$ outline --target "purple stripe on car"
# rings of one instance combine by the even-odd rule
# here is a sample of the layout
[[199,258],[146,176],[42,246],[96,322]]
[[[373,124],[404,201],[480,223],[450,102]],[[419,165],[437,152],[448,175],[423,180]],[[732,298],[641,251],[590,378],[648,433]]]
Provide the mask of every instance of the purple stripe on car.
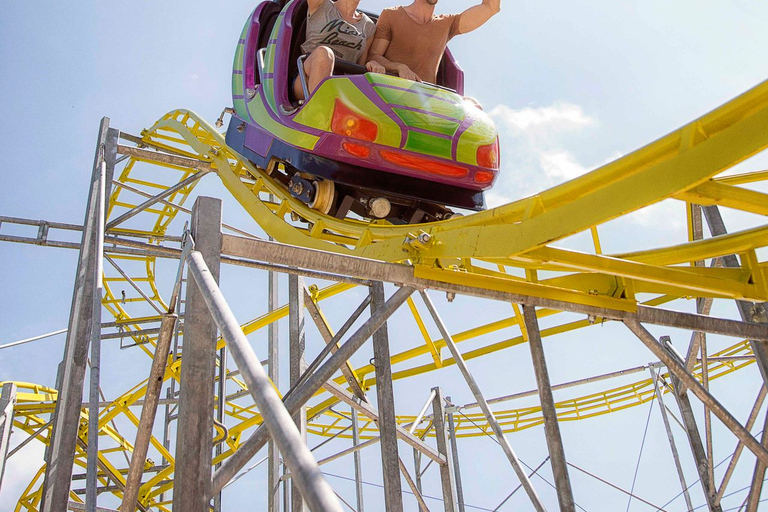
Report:
[[233,74],[238,75],[242,75],[243,73],[243,71],[241,70],[235,70],[234,69]]
[[247,41],[244,39],[239,39],[238,44],[243,44]]
[[243,95],[233,95],[233,99],[244,99],[245,96]]

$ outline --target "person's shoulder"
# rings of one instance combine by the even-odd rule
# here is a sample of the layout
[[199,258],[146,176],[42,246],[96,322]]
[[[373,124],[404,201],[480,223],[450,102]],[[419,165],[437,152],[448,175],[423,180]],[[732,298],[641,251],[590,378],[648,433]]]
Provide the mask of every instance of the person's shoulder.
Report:
[[451,21],[451,22],[461,15],[459,14],[440,14],[438,15],[433,15],[432,21],[438,21],[440,22]]
[[399,13],[404,11],[402,6],[396,6],[383,9],[379,17],[379,21],[383,17],[388,18],[386,17],[391,17],[399,15]]

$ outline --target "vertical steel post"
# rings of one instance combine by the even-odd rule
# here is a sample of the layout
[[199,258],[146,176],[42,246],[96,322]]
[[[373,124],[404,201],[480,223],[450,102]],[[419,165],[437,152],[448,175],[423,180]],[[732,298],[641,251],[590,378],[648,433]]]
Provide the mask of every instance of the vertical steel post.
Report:
[[[356,498],[357,512],[364,512],[364,503],[363,494],[362,475],[361,456],[358,449],[353,453],[353,458],[355,470],[355,478]],[[356,446],[360,444],[358,419],[358,414],[356,408],[351,408],[353,446]]]
[[558,496],[558,500],[561,512],[575,512],[575,506],[558,420],[541,337],[534,306],[522,305],[523,316],[537,382],[545,429],[545,435]]
[[415,481],[417,489],[421,494],[423,491],[422,481],[421,462],[421,452],[415,448],[413,449],[414,463],[414,467]]
[[[766,467],[760,460],[756,460],[755,467],[749,493],[748,494],[746,512],[757,512],[765,477]],[[761,442],[764,446],[768,446],[768,413],[765,420],[761,438]]]
[[206,265],[201,254],[193,250],[186,258],[190,274],[202,293],[207,308],[228,344],[231,355],[247,386],[250,394],[259,410],[269,434],[275,441],[301,493],[302,499],[311,510],[319,512],[341,512],[341,507],[332,489],[324,479],[315,460],[295,424],[291,414],[279,397],[254,351]]
[[[717,206],[714,205],[710,206],[706,206],[702,208],[711,234],[716,237],[727,233],[722,217]],[[768,385],[768,347],[765,342],[750,340],[750,344],[756,359],[757,364],[763,378],[765,384]],[[737,305],[742,321],[749,322],[755,321],[751,316],[751,311],[753,306],[751,302],[737,300]],[[728,255],[722,257],[724,267],[735,268],[740,267],[739,261],[735,255]],[[766,303],[761,303],[765,307]]]
[[503,431],[490,408],[477,383],[468,368],[452,337],[448,331],[427,293],[422,290],[421,295],[427,307],[458,367],[485,416],[495,435],[499,444],[504,452],[537,512],[545,512],[546,509],[511,446],[504,435]]
[[[214,391],[217,327],[207,308],[198,283],[188,279],[186,294],[179,405],[177,428],[176,457],[173,499],[173,509],[188,512],[208,512],[210,508]],[[191,231],[195,244],[195,250],[201,253],[214,280],[218,281],[220,270],[221,236],[221,200],[208,197],[198,197],[193,206],[191,220]]]
[[649,370],[651,374],[656,396],[659,402],[662,418],[679,478],[687,509],[689,512],[693,512],[693,507],[680,460],[667,412],[662,396],[661,390],[658,383],[658,378],[652,366]]
[[[378,427],[380,431],[380,446],[382,462],[382,470],[386,508],[387,512],[403,512],[402,489],[400,475],[400,461],[397,443],[396,421],[387,326],[385,322],[373,335],[373,342],[377,399],[379,411]],[[380,282],[374,282],[369,289],[372,297],[371,310],[373,314],[385,304],[384,284]]]
[[118,131],[109,128],[109,118],[104,117],[100,125],[82,237],[64,354],[57,381],[59,393],[54,414],[51,438],[46,455],[46,473],[43,485],[41,512],[66,512],[68,501],[78,433],[88,351],[92,328],[96,288],[94,279],[97,256],[100,178],[102,169],[101,162],[105,162],[104,196],[108,196],[116,158]]
[[[281,504],[279,492],[280,478],[280,461],[279,454],[274,441],[270,440],[268,444],[268,512],[281,512]],[[268,377],[279,390],[279,336],[278,325],[276,321],[269,324],[268,329]],[[277,308],[279,300],[278,274],[269,270],[268,277],[268,311],[273,311]]]
[[[294,387],[298,382],[306,368],[305,357],[305,343],[304,284],[303,278],[294,274],[289,274],[289,343],[290,365],[290,386]],[[301,434],[302,441],[306,444],[307,438],[307,423],[306,406],[303,406],[292,416]],[[291,512],[302,512],[306,510],[295,479],[291,480]]]
[[446,420],[444,397],[439,386],[431,389],[435,394],[432,402],[434,430],[436,436],[438,452],[446,458],[445,463],[439,466],[444,506],[446,512],[456,512],[457,497],[454,482],[454,477],[452,469],[451,447],[448,435],[448,427]]
[[[217,420],[220,424],[224,425],[225,417],[226,393],[227,365],[227,350],[225,345],[219,351],[218,360],[219,358],[219,374],[218,379],[216,412]],[[222,508],[222,490],[214,494],[213,501],[213,506],[214,512],[221,512]],[[215,457],[219,457],[224,452],[222,447],[226,440],[225,438],[216,444],[215,449]],[[216,469],[220,467],[220,462],[215,465]]]
[[166,366],[172,338],[176,328],[177,314],[168,314],[163,316],[158,336],[148,381],[130,465],[126,480],[126,485],[123,495],[122,504],[120,508],[122,512],[134,512],[137,507],[137,500],[155,419]]
[[102,278],[104,251],[105,197],[106,164],[103,160],[99,166],[96,230],[95,234],[96,242],[95,246],[94,279],[95,290],[92,297],[93,303],[90,338],[90,364],[88,418],[88,435],[86,477],[86,512],[95,512],[97,507],[98,493],[98,422],[100,393],[101,337],[101,298],[103,294],[103,282]]
[[2,488],[2,484],[10,442],[10,436],[12,428],[14,415],[14,408],[16,400],[16,386],[13,382],[8,382],[3,384],[0,396],[0,491]]
[[[373,334],[406,300],[413,293],[414,289],[409,287],[401,287],[387,301],[384,306],[369,318],[328,360],[307,378],[306,382],[285,397],[284,404],[289,413],[293,414],[313,396],[322,387],[328,382],[344,363],[350,359],[354,354]],[[220,489],[235,476],[238,471],[265,445],[268,438],[268,430],[262,425],[248,439],[243,442],[238,450],[222,464],[221,468],[213,475],[213,490]]]
[[[451,406],[447,414],[448,420],[448,432],[451,444],[452,463],[454,470],[454,476],[459,512],[465,512],[465,508],[462,483],[461,478],[459,457],[454,418],[453,406]],[[452,404],[451,398],[447,395],[446,399],[447,403]]]
[[673,386],[675,390],[675,395],[692,451],[708,507],[711,512],[722,512],[722,508],[716,501],[716,492],[713,482],[709,481],[709,476],[707,460],[705,449],[702,443],[700,435],[690,401],[686,392],[679,392],[680,386],[680,380],[676,376],[672,375]]

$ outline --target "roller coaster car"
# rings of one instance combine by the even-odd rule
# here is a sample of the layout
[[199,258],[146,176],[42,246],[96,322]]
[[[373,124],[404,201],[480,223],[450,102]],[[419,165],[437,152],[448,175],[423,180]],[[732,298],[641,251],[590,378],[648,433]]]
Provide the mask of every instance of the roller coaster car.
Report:
[[483,192],[492,186],[499,172],[499,149],[496,129],[490,118],[476,104],[463,98],[463,72],[446,48],[438,73],[438,84],[419,83],[392,76],[367,72],[363,67],[337,60],[334,76],[325,79],[303,105],[292,97],[290,83],[298,73],[302,55],[300,44],[305,40],[306,0],[293,0],[284,5],[269,0],[257,6],[244,27],[235,55],[232,81],[235,110],[226,134],[227,144],[287,187],[291,194],[323,213],[342,218],[352,212],[364,217],[385,219],[399,224],[441,220],[454,215],[449,206],[478,211],[485,208]]

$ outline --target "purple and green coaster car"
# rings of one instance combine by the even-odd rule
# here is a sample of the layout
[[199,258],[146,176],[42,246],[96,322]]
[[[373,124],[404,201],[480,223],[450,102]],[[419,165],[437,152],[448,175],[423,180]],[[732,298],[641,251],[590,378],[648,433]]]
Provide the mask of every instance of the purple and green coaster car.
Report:
[[351,212],[363,217],[385,219],[397,223],[416,223],[446,219],[454,214],[448,207],[479,211],[485,208],[483,191],[491,188],[499,173],[499,149],[497,132],[491,118],[474,103],[463,98],[463,72],[446,48],[435,85],[369,72],[359,66],[337,60],[335,75],[323,81],[303,105],[294,99],[289,84],[298,73],[307,15],[306,0],[293,0],[285,4],[268,0],[257,6],[245,25],[236,50],[232,80],[234,111],[226,136],[228,145],[285,185],[292,194],[323,213],[343,219]]

